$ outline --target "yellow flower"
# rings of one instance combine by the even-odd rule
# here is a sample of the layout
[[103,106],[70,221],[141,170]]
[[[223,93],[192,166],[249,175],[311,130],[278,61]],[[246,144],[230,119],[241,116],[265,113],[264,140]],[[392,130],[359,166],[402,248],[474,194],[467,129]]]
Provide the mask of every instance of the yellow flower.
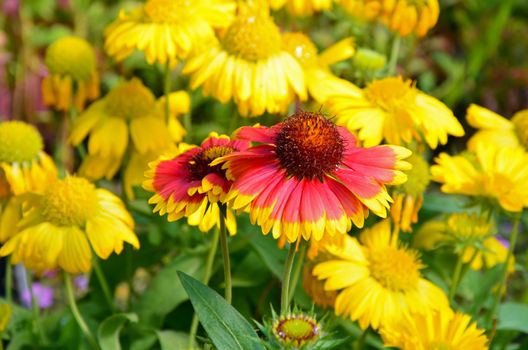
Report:
[[105,29],[105,49],[109,55],[120,61],[128,57],[136,50],[143,51],[148,63],[152,64],[156,62],[163,64],[167,62],[174,64],[177,58],[185,58],[191,51],[202,47],[215,37],[214,28],[226,28],[232,20],[236,6],[236,2],[232,0],[148,0],[145,4],[129,13],[121,11],[118,18]]
[[336,314],[348,317],[354,321],[358,320],[361,328],[371,327],[377,329],[387,323],[400,321],[404,312],[426,312],[445,309],[448,305],[447,298],[442,290],[421,276],[420,270],[424,267],[418,257],[418,252],[404,247],[398,244],[397,240],[391,238],[390,224],[387,219],[370,228],[363,231],[360,237],[361,244],[354,238],[347,236],[344,248],[331,251],[335,258],[317,265],[313,272],[319,279],[326,279],[325,290],[340,290],[334,306]]
[[471,138],[468,142],[468,149],[475,151],[478,143],[489,144],[496,144],[505,147],[510,147],[523,146],[525,149],[528,148],[528,109],[517,112],[514,116],[511,121],[483,107],[473,104],[471,104],[467,111],[466,119],[472,127],[479,129]]
[[447,143],[448,134],[456,136],[464,136],[464,130],[449,108],[438,100],[418,90],[410,80],[405,80],[400,77],[389,77],[370,83],[366,88],[361,89],[350,83],[341,93],[330,97],[327,102],[329,111],[336,115],[336,123],[346,126],[349,130],[357,132],[360,140],[368,147],[380,144],[383,140],[394,145],[408,144],[414,139],[421,141],[423,137],[429,146],[434,149],[439,144]]
[[429,165],[422,155],[416,153],[412,153],[414,154],[406,160],[413,166],[407,173],[408,178],[406,182],[394,188],[392,196],[395,203],[391,207],[391,216],[395,225],[399,226],[402,231],[407,232],[412,232],[411,224],[418,222],[418,213],[421,208],[423,201],[423,195],[430,182]]
[[353,16],[365,20],[376,19],[388,26],[389,29],[397,33],[401,36],[405,36],[414,33],[420,37],[424,36],[430,29],[434,27],[438,19],[440,10],[438,0],[341,0],[341,3],[345,10]]
[[[182,90],[180,91],[176,91],[169,94],[169,110],[170,116],[167,127],[168,125],[169,132],[173,141],[177,143],[182,141],[184,136],[186,135],[186,131],[178,119],[182,115],[190,112],[191,103],[189,94],[186,91]],[[161,110],[165,110],[165,97],[161,96],[157,101],[158,108]]]
[[[314,304],[323,308],[333,307],[337,296],[337,291],[333,290],[325,290],[324,285],[324,281],[322,281],[313,275],[313,269],[317,264],[325,261],[332,260],[333,256],[325,252],[320,254],[316,257],[308,255],[308,261],[304,262],[302,286],[306,293],[312,300]],[[338,236],[344,244],[345,241],[345,235],[340,235]],[[322,241],[312,241],[311,245],[320,243]]]
[[182,71],[186,74],[191,74],[191,88],[195,89],[201,86],[205,95],[211,95],[221,102],[226,103],[232,99],[237,104],[240,114],[244,116],[258,116],[265,112],[274,113],[285,112],[284,108],[293,101],[293,97],[298,96],[302,101],[307,98],[304,75],[301,65],[282,47],[282,37],[279,29],[270,16],[267,9],[260,7],[252,7],[240,5],[238,17],[226,30],[220,40],[210,44],[209,48],[190,58]]
[[[142,84],[140,80],[134,79],[120,84],[110,91],[108,95],[93,104],[74,121],[69,141],[74,145],[79,145],[88,135],[88,155],[83,161],[79,170],[80,174],[92,180],[103,178],[111,179],[121,166],[126,150],[131,142],[133,151],[144,157],[153,156],[151,160],[172,145],[171,136],[164,120],[164,114],[151,91]],[[127,182],[125,186],[130,195],[132,184]]]
[[528,155],[525,150],[519,147],[513,148],[491,143],[489,144],[477,144],[475,153],[467,153],[455,156],[451,156],[443,152],[435,160],[437,164],[431,166],[432,180],[442,183],[441,190],[446,193],[455,193],[478,197],[483,197],[497,202],[504,210],[512,212],[521,212],[524,206],[528,206],[528,167]]
[[327,10],[331,10],[333,3],[338,0],[270,0],[270,5],[273,10],[277,10],[281,8],[286,5],[286,8],[289,13],[295,16],[308,16],[312,15],[316,12]]
[[0,303],[0,334],[5,331],[8,325],[13,311],[11,305],[7,303],[1,302]]
[[96,99],[100,95],[99,84],[99,76],[96,70],[96,59],[94,51],[91,45],[85,40],[81,38],[73,36],[67,36],[57,40],[50,45],[46,51],[45,62],[48,68],[50,74],[42,81],[42,93],[44,104],[54,107],[58,110],[65,111],[69,109],[72,104],[79,110],[83,109],[86,101]]
[[488,350],[488,340],[483,329],[478,329],[476,323],[471,320],[470,316],[459,312],[455,313],[449,309],[447,310],[425,314],[413,313],[404,315],[402,322],[392,323],[381,330],[381,335],[386,347],[396,347],[403,350],[444,350],[448,349],[469,350]]
[[13,235],[16,230],[16,226],[19,219],[23,200],[22,195],[28,192],[40,192],[46,188],[47,184],[57,176],[57,171],[52,159],[43,151],[43,140],[36,128],[23,122],[15,121],[0,122],[0,242],[3,242]]
[[355,52],[354,42],[352,38],[346,38],[331,46],[319,54],[315,45],[308,36],[300,32],[283,33],[282,44],[284,49],[297,59],[304,71],[307,88],[311,97],[321,105],[324,104],[330,95],[338,94],[342,89],[342,84],[349,84],[348,82],[338,78],[332,74],[329,67],[330,65],[347,59],[353,56]]
[[97,256],[107,259],[112,252],[120,253],[123,248],[123,242],[127,242],[139,249],[139,242],[133,231],[134,224],[133,220],[120,199],[105,189],[98,189],[85,179],[78,177],[68,177],[62,180],[57,180],[49,185],[43,194],[35,194],[28,202],[27,210],[19,224],[21,228],[19,233],[10,238],[0,249],[0,256],[11,255],[12,264],[22,263],[28,268],[41,272],[59,267],[72,274],[91,270],[92,248]]

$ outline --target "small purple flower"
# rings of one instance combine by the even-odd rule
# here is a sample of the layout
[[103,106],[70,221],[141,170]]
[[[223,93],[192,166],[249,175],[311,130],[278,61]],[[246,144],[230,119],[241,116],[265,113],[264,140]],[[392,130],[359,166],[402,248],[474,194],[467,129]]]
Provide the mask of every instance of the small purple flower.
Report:
[[83,293],[87,291],[89,284],[89,280],[87,276],[85,275],[80,275],[74,278],[74,284],[77,289],[80,293]]
[[509,241],[505,239],[499,235],[496,235],[495,237],[500,244],[501,242],[501,246],[502,245],[507,249],[509,249]]
[[20,4],[19,0],[5,0],[3,3],[1,8],[3,13],[7,16],[11,16],[13,17],[19,14]]
[[[37,282],[35,282],[32,289],[36,299],[41,309],[45,309],[51,307],[53,304],[53,295],[54,293],[52,288]],[[25,289],[22,293],[21,298],[22,303],[27,307],[32,307],[31,294],[29,289]]]

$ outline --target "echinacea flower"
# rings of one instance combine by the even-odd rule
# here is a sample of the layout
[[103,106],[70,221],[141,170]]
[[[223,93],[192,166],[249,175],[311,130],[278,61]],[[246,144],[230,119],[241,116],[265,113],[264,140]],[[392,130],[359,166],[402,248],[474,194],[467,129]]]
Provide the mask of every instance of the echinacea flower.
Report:
[[496,144],[505,147],[514,147],[521,146],[528,150],[528,109],[523,110],[518,112],[509,120],[486,108],[473,104],[468,107],[466,118],[468,123],[473,127],[479,129],[468,142],[468,149],[474,151],[479,143],[488,144]]
[[41,136],[35,126],[18,121],[0,122],[0,242],[4,242],[15,232],[17,223],[20,217],[22,201],[20,195],[30,192],[40,192],[44,190],[50,181],[54,180],[58,174],[52,159],[43,150],[44,144]]
[[522,147],[504,147],[499,144],[486,144],[478,143],[474,153],[467,152],[454,156],[442,152],[435,160],[436,164],[431,167],[432,180],[442,183],[441,190],[446,193],[461,194],[492,201],[492,203],[497,203],[505,210],[511,212],[519,212],[528,205],[528,167],[528,154]]
[[219,40],[212,43],[208,48],[188,59],[183,72],[191,75],[190,85],[193,90],[201,86],[205,95],[210,95],[225,104],[232,99],[237,105],[241,116],[259,116],[265,112],[272,113],[283,112],[285,107],[292,102],[295,95],[301,100],[307,99],[304,74],[300,65],[291,54],[282,48],[282,36],[279,29],[270,16],[267,9],[256,5],[252,6],[240,4],[238,16],[223,34]]
[[449,309],[447,310],[434,312],[426,314],[416,313],[404,314],[402,322],[394,322],[383,328],[380,332],[385,346],[390,347],[396,347],[403,350],[439,350],[443,349],[484,350],[488,349],[488,340],[485,334],[485,330],[478,328],[476,323],[471,320],[470,316],[459,312],[454,312]]
[[300,111],[273,127],[243,127],[236,132],[236,138],[259,143],[249,149],[224,156],[212,164],[226,163],[222,165],[235,180],[227,199],[230,207],[236,210],[248,210],[252,224],[257,222],[265,235],[272,231],[273,237],[293,243],[302,239],[319,241],[326,235],[343,234],[351,228],[352,223],[361,228],[369,210],[384,218],[391,199],[384,185],[403,183],[407,177],[399,170],[407,168],[408,163],[400,160],[411,154],[407,149],[394,146],[382,146],[370,148],[357,147],[355,137],[344,128],[336,126],[319,113]]
[[59,39],[52,43],[46,50],[45,62],[50,74],[42,81],[42,92],[44,103],[61,111],[66,111],[73,105],[79,110],[83,109],[86,101],[93,100],[99,97],[100,92],[99,87],[99,76],[96,69],[96,59],[93,47],[85,40],[81,38],[73,36],[67,36]]
[[354,321],[359,321],[360,328],[365,329],[369,326],[376,329],[388,323],[397,323],[402,321],[402,316],[407,312],[417,312],[426,313],[435,310],[441,310],[448,307],[448,301],[443,291],[435,285],[422,277],[420,271],[424,266],[419,260],[417,251],[403,246],[391,237],[391,230],[389,220],[384,220],[371,228],[363,230],[360,237],[360,241],[347,235],[345,247],[329,251],[335,258],[319,264],[315,267],[313,273],[320,279],[326,280],[325,289],[339,291],[335,303],[335,311],[337,315],[342,315]]
[[[76,119],[73,124],[69,140],[74,145],[78,145],[88,136],[88,154],[84,159],[79,170],[80,174],[92,180],[103,178],[111,179],[121,166],[125,153],[131,144],[131,152],[144,156],[150,161],[154,160],[158,155],[169,148],[172,144],[171,136],[167,127],[163,111],[157,103],[153,94],[140,80],[134,79],[121,83],[111,90],[108,95],[94,103]],[[131,195],[131,187],[134,183],[124,183],[128,194]],[[147,161],[140,170],[140,174],[146,167]],[[131,175],[126,180],[138,177]],[[130,163],[137,167],[136,162]]]
[[395,225],[405,232],[412,232],[412,227],[410,226],[418,221],[418,213],[422,206],[423,200],[423,195],[430,182],[429,163],[418,153],[413,153],[413,155],[406,160],[413,166],[407,173],[407,181],[401,185],[394,188],[392,195],[394,203],[391,207],[391,216]]
[[72,274],[90,271],[92,262],[92,249],[101,259],[107,259],[112,252],[120,253],[123,249],[123,243],[128,242],[135,248],[139,248],[139,242],[133,231],[134,223],[132,218],[126,210],[122,201],[109,191],[97,188],[87,180],[81,177],[69,176],[64,179],[51,182],[42,194],[34,194],[32,198],[28,199],[26,211],[19,224],[21,230],[10,238],[0,249],[0,256],[11,256],[11,264],[23,263],[27,268],[41,272],[59,267]]
[[105,29],[105,50],[111,56],[120,61],[128,57],[136,50],[143,51],[148,63],[152,64],[156,62],[163,64],[167,62],[175,63],[177,58],[185,58],[193,50],[206,44],[215,37],[214,29],[227,27],[233,18],[236,7],[236,2],[232,0],[148,0],[146,3],[130,12],[121,11],[118,18]]
[[390,144],[401,145],[410,143],[414,139],[422,142],[422,137],[433,150],[440,144],[446,144],[448,135],[463,136],[464,131],[461,125],[448,107],[437,99],[419,91],[411,80],[405,80],[401,77],[389,77],[372,82],[363,89],[361,89],[350,83],[347,88],[327,100],[327,106],[330,112],[336,115],[336,123],[345,126],[350,130],[357,133],[359,138],[367,147],[377,145],[384,140]]
[[341,4],[349,14],[360,19],[366,20],[375,19],[383,23],[392,31],[401,36],[406,36],[413,33],[422,38],[437,23],[440,11],[438,0],[344,0],[340,0]]
[[[186,216],[190,225],[197,226],[203,232],[208,232],[215,224],[218,228],[220,224],[220,206],[224,201],[231,187],[232,179],[220,165],[211,165],[213,161],[228,154],[246,150],[250,144],[246,141],[230,140],[228,136],[211,133],[207,139],[199,146],[180,145],[179,149],[172,154],[160,157],[157,161],[150,163],[150,170],[144,174],[149,180],[145,181],[144,188],[155,193],[149,200],[149,204],[155,204],[154,212],[159,212],[160,215],[168,214],[168,221],[174,221]],[[236,219],[231,211],[227,209],[225,216],[227,229],[232,234],[236,234]]]
[[316,12],[319,12],[325,10],[330,10],[333,4],[337,0],[270,0],[270,6],[273,10],[277,10],[285,6],[289,13],[295,16],[308,16],[312,15]]
[[329,65],[348,59],[353,56],[355,52],[354,42],[352,38],[346,38],[329,47],[319,54],[315,45],[308,36],[300,32],[283,33],[282,44],[283,48],[296,58],[304,70],[307,89],[311,97],[321,105],[325,103],[329,95],[334,95],[339,93],[342,88],[343,80],[335,76],[330,70]]

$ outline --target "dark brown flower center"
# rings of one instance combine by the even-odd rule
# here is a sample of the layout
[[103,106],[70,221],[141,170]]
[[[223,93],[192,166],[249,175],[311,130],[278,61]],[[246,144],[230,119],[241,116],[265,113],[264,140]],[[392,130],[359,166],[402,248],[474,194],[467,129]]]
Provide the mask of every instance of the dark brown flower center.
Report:
[[212,146],[204,149],[192,157],[188,164],[190,177],[190,181],[200,180],[210,173],[216,173],[225,179],[225,169],[222,169],[222,163],[211,167],[210,163],[217,158],[221,157],[235,151],[234,147],[224,146]]
[[322,180],[323,175],[335,171],[342,159],[344,148],[344,142],[335,125],[319,113],[300,111],[285,120],[276,140],[276,153],[282,167],[286,169],[289,175],[299,178],[312,178],[316,177]]

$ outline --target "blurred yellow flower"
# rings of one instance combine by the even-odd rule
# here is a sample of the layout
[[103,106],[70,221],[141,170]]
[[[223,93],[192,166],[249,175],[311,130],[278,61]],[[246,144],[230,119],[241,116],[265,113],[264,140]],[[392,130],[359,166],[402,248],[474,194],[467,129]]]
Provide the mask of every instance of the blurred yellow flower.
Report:
[[195,89],[201,86],[205,95],[211,95],[223,103],[234,100],[242,116],[259,116],[265,112],[274,113],[284,112],[285,106],[292,102],[295,96],[302,100],[306,100],[307,96],[303,69],[293,56],[282,48],[282,36],[279,29],[270,16],[267,8],[256,6],[240,5],[238,16],[223,34],[220,40],[213,43],[207,49],[188,59],[183,72],[191,75],[191,88]]
[[83,110],[86,101],[93,100],[99,97],[100,92],[99,87],[99,76],[96,69],[96,59],[93,47],[85,40],[81,38],[73,36],[67,36],[59,39],[52,43],[46,50],[45,61],[50,74],[42,81],[42,94],[44,104],[55,108],[62,111],[68,110],[72,104],[79,110]]
[[398,226],[403,232],[412,232],[412,227],[410,226],[418,221],[418,215],[423,203],[423,194],[427,188],[430,182],[429,164],[420,154],[416,152],[406,160],[413,166],[407,173],[408,178],[406,182],[394,188],[392,195],[394,202],[391,208],[391,215],[394,224]]
[[274,10],[277,10],[285,6],[289,13],[295,16],[308,16],[312,15],[316,12],[327,10],[331,10],[333,3],[338,0],[269,0],[271,8]]
[[226,28],[233,19],[236,6],[236,2],[232,0],[148,0],[145,4],[129,12],[121,11],[118,18],[105,29],[105,50],[111,56],[120,61],[128,57],[136,50],[143,51],[148,63],[152,64],[156,62],[163,64],[167,62],[175,63],[178,58],[185,58],[190,52],[198,47],[201,48],[215,37],[214,28]]
[[[353,56],[355,52],[355,46],[352,38],[346,38],[329,47],[319,54],[315,45],[308,36],[300,32],[283,33],[282,45],[284,49],[297,59],[304,71],[307,89],[310,95],[315,101],[321,105],[326,102],[328,96],[338,94],[342,89],[343,84],[349,83],[333,75],[329,67],[330,65],[347,59]],[[295,99],[293,95],[291,99]]]
[[437,22],[440,10],[438,0],[340,0],[341,4],[348,13],[355,17],[365,20],[375,19],[385,24],[392,31],[397,33],[401,36],[406,36],[413,33],[420,37],[424,36]]
[[403,350],[439,350],[443,349],[476,350],[488,350],[488,340],[485,334],[485,330],[477,328],[477,324],[471,320],[470,316],[459,312],[454,313],[451,309],[426,314],[414,313],[408,313],[402,316],[403,321],[391,323],[380,331],[385,347],[396,347]]
[[405,80],[401,77],[389,77],[372,82],[363,90],[350,83],[338,94],[328,97],[327,106],[330,112],[336,115],[336,123],[346,126],[349,130],[357,132],[359,139],[363,141],[366,147],[377,145],[384,140],[390,144],[400,145],[409,143],[414,139],[421,141],[423,137],[432,150],[440,144],[447,144],[448,134],[455,136],[464,136],[464,130],[449,108],[437,99],[422,92],[415,87],[411,80]]
[[0,303],[0,334],[5,331],[8,325],[13,311],[11,305],[7,303],[1,302]]
[[[126,151],[131,142],[131,152],[136,153],[140,156],[151,161],[172,145],[171,135],[164,119],[164,114],[160,104],[155,102],[155,97],[149,89],[139,80],[135,78],[118,85],[106,96],[93,104],[74,121],[69,140],[74,145],[79,145],[88,135],[88,154],[83,161],[79,170],[80,174],[92,180],[103,178],[111,179],[121,166]],[[133,172],[140,175],[129,175],[125,184],[126,192],[131,195],[131,186],[139,182],[128,183],[128,180],[139,177],[147,167],[148,160],[142,170]],[[138,157],[131,163],[136,170]]]
[[446,193],[455,193],[478,197],[483,197],[497,202],[504,210],[512,212],[520,212],[528,203],[528,165],[528,153],[520,147],[513,148],[491,143],[487,144],[477,144],[474,154],[467,152],[454,157],[442,152],[435,160],[436,164],[431,167],[432,180],[442,183],[441,190]]
[[478,130],[471,138],[468,142],[468,149],[475,150],[478,143],[489,144],[496,144],[505,147],[510,147],[523,146],[525,149],[528,148],[528,109],[517,112],[513,117],[511,121],[488,109],[474,104],[471,104],[467,111],[466,119],[470,125]]
[[72,274],[90,271],[92,262],[92,248],[97,256],[107,259],[112,252],[120,253],[123,248],[123,242],[127,242],[139,249],[139,242],[133,231],[134,223],[132,218],[125,208],[121,200],[110,192],[104,189],[98,189],[87,180],[79,177],[67,177],[51,183],[42,194],[35,194],[27,201],[28,206],[19,224],[21,228],[19,232],[9,239],[0,250],[0,256],[6,256],[11,255],[11,264],[23,263],[26,267],[39,272],[59,267]]
[[370,228],[362,231],[360,238],[361,244],[354,238],[347,236],[344,248],[329,249],[329,252],[335,256],[334,260],[330,260],[319,264],[314,268],[313,274],[319,278],[326,280],[325,290],[340,290],[335,302],[335,314],[348,317],[354,321],[358,320],[361,328],[365,329],[370,326],[375,329],[392,322],[398,323],[406,312],[418,312],[425,313],[435,310],[442,310],[448,307],[448,301],[443,291],[432,283],[422,277],[419,270],[424,267],[418,257],[418,251],[400,246],[396,239],[392,239],[389,220],[384,220]]
[[40,192],[45,189],[49,182],[55,179],[57,175],[57,171],[52,159],[43,150],[44,144],[41,136],[34,126],[18,121],[0,122],[0,242],[3,242],[13,235],[16,230],[16,226],[21,214],[21,206],[24,199],[20,196],[28,192]]

